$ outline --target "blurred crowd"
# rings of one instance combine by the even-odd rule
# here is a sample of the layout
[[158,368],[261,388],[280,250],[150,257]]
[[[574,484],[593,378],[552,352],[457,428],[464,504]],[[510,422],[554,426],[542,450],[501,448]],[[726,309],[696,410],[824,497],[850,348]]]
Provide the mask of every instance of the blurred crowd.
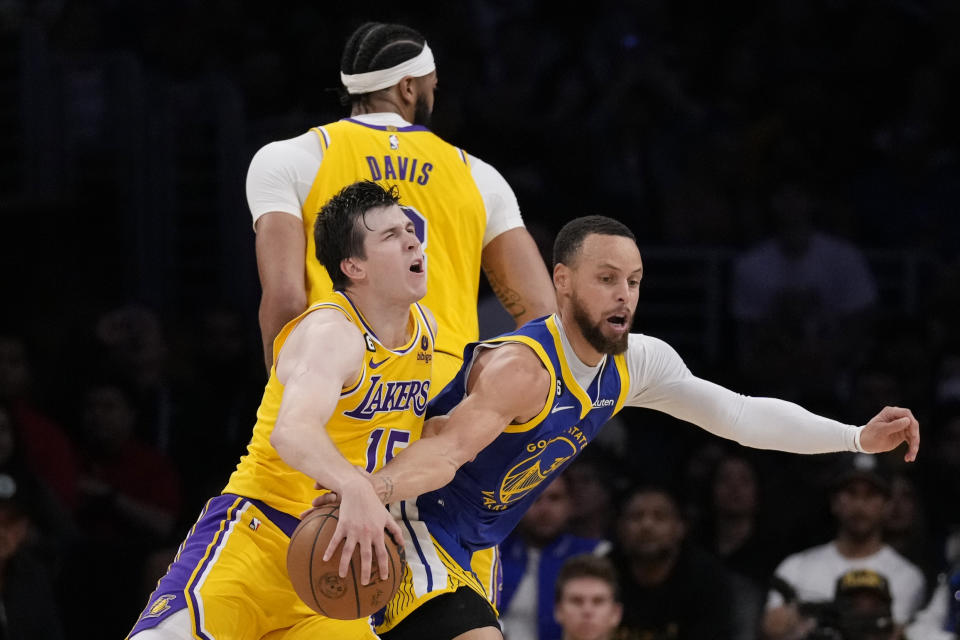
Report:
[[[178,83],[213,74],[224,78],[243,95],[249,149],[343,115],[334,95],[342,40],[364,19],[407,22],[425,34],[436,55],[440,82],[433,127],[443,136],[497,166],[516,190],[525,218],[547,253],[553,232],[571,215],[599,212],[628,222],[643,246],[723,247],[734,256],[723,275],[723,348],[715,359],[691,364],[695,372],[746,394],[779,396],[848,423],[863,424],[885,404],[911,407],[920,421],[923,440],[917,464],[906,466],[899,455],[884,456],[854,484],[839,481],[858,463],[844,456],[801,456],[745,450],[660,414],[625,410],[530,514],[505,549],[505,622],[509,640],[558,638],[553,585],[567,557],[586,552],[615,559],[626,638],[751,638],[811,632],[801,580],[783,560],[834,540],[879,540],[916,570],[906,604],[899,575],[884,575],[869,588],[887,599],[895,627],[903,627],[955,580],[960,553],[950,542],[960,526],[960,152],[956,114],[960,112],[960,6],[949,0],[825,0],[795,1],[603,0],[570,12],[543,1],[469,0],[455,18],[440,2],[364,16],[356,9],[300,0],[283,10],[238,0],[154,2],[0,1],[0,25],[7,34],[29,21],[41,24],[53,49],[66,57],[131,50],[155,82]],[[100,241],[96,216],[123,216],[123,211],[73,211],[67,206],[42,223],[72,230],[49,257],[46,242],[22,235],[3,240],[3,268],[28,300],[48,300],[41,318],[14,296],[0,324],[0,617],[11,638],[123,637],[206,497],[217,492],[247,443],[264,381],[255,311],[209,287],[202,308],[155,308],[85,280],[60,308],[57,290],[37,292],[29,274],[71,269],[90,242],[109,253],[90,256],[115,270],[130,269],[124,238]],[[929,267],[910,305],[890,305],[863,251],[919,251]],[[90,103],[76,102],[77,123],[90,122]],[[247,213],[232,212],[238,228],[249,228]],[[644,331],[643,291],[635,330]],[[225,250],[253,253],[252,232],[248,244]],[[711,631],[691,630],[693,614]],[[947,629],[949,610],[931,625]]]

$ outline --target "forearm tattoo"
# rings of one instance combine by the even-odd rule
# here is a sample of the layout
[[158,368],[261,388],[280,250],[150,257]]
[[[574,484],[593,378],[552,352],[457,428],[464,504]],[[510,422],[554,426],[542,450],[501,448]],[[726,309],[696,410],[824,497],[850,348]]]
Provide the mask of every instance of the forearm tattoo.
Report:
[[503,283],[495,271],[490,270],[486,272],[487,277],[493,291],[503,306],[513,318],[520,317],[526,313],[526,309],[520,294]]
[[394,492],[394,484],[392,480],[389,476],[385,476],[381,475],[380,477],[383,481],[384,485],[382,490],[384,495],[383,495],[382,499],[385,503],[389,502]]

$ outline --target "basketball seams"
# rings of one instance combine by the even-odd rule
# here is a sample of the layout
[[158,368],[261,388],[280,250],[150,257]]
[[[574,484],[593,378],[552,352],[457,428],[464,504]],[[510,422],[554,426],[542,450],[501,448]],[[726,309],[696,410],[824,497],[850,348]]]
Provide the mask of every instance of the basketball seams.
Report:
[[[364,617],[364,611],[378,601],[385,584],[379,580],[379,569],[377,573],[376,585],[363,585],[359,583],[360,559],[357,549],[349,564],[349,577],[340,580],[341,589],[346,588],[348,594],[350,586],[344,580],[352,580],[354,600],[351,608],[348,597],[337,603],[331,601],[328,606],[337,605],[330,611],[321,603],[331,597],[325,590],[324,577],[331,564],[322,560],[324,537],[329,541],[326,525],[332,519],[337,527],[339,506],[325,507],[329,512],[318,510],[304,519],[291,535],[288,551],[288,568],[291,561],[291,550],[294,558],[309,558],[309,562],[293,561],[300,566],[300,574],[292,573],[290,579],[296,579],[303,590],[303,595],[309,598],[306,602],[315,612],[332,619],[348,619],[340,617],[352,609],[356,619]],[[401,578],[404,567],[403,549],[385,529],[388,546],[392,543],[393,549],[389,550],[389,570],[393,572],[387,603],[403,583]],[[309,587],[303,584],[304,579],[309,582]],[[319,577],[321,569],[325,572]],[[342,610],[345,604],[347,611]],[[340,596],[333,596],[339,600]]]
[[[310,517],[311,519],[320,518],[324,519],[316,528],[314,532],[310,555],[311,561],[308,567],[308,574],[312,598],[318,609],[321,614],[327,615],[320,602],[317,596],[317,587],[314,578],[314,562],[311,560],[315,557],[318,540],[324,528],[329,520],[338,521],[338,517],[334,514],[339,510],[335,506],[330,513],[318,513]],[[291,539],[291,544],[293,543],[293,539]]]

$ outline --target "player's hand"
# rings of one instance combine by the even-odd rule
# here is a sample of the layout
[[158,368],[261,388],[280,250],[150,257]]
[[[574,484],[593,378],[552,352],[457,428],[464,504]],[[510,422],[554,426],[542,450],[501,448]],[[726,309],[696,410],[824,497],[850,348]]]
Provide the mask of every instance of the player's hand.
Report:
[[904,458],[907,462],[915,461],[920,445],[919,423],[909,409],[904,408],[887,406],[871,420],[867,424],[861,432],[860,443],[863,450],[869,453],[880,453],[892,450],[903,442],[907,442],[908,448]]
[[369,584],[373,557],[376,556],[381,581],[388,578],[390,563],[385,543],[384,531],[396,540],[402,539],[402,532],[399,526],[382,504],[368,479],[360,473],[344,482],[341,488],[341,496],[340,513],[336,528],[323,557],[324,561],[328,561],[334,554],[341,541],[343,542],[339,570],[340,577],[346,577],[355,547],[359,546],[361,563],[360,570],[361,585]]

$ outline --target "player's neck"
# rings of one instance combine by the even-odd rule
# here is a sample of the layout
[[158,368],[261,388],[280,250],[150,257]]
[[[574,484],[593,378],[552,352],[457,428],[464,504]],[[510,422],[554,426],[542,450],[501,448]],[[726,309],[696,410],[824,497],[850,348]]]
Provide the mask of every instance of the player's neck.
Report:
[[604,359],[604,354],[594,348],[583,335],[576,324],[572,319],[568,321],[571,316],[562,314],[559,310],[557,315],[564,333],[577,358],[584,364],[590,367],[595,367]]
[[866,536],[862,538],[846,535],[840,531],[835,541],[836,548],[840,555],[846,558],[861,558],[870,556],[878,552],[883,548],[884,544],[882,536],[879,532],[874,535]]
[[412,122],[414,117],[413,108],[405,109],[403,105],[390,93],[383,96],[372,96],[361,102],[354,104],[351,110],[351,116],[379,113],[394,113],[398,115],[407,122]]
[[386,299],[365,290],[351,290],[347,289],[346,293],[360,311],[364,319],[381,344],[390,349],[397,349],[404,346],[411,338],[409,328],[410,304]]

